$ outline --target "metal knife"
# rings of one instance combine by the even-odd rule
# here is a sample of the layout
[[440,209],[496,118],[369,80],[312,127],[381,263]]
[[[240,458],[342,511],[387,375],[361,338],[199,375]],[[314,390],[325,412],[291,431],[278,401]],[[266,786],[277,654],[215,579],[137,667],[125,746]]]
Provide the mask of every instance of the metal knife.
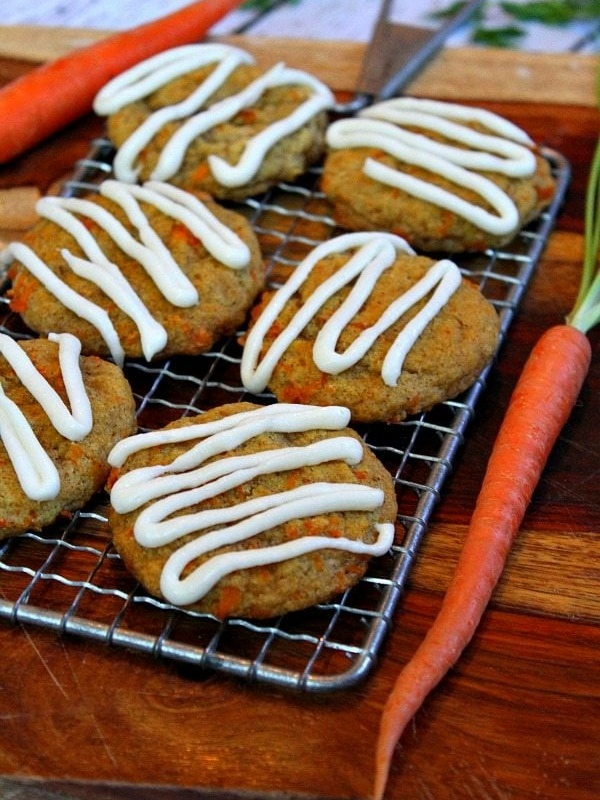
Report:
[[427,28],[391,22],[389,18],[392,0],[383,0],[374,31],[363,60],[356,88],[356,98],[351,102],[352,110],[356,110],[373,101],[384,100],[396,95],[407,85],[439,50],[452,32],[459,28],[482,4],[482,0],[473,0],[463,3],[454,15],[447,19],[444,24],[437,28]]

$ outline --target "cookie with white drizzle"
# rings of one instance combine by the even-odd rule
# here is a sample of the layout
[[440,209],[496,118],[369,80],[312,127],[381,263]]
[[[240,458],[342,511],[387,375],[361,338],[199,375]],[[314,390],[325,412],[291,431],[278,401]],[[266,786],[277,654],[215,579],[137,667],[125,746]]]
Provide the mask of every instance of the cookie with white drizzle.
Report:
[[358,232],[345,234],[318,245],[294,270],[286,282],[276,292],[266,292],[251,313],[250,327],[244,338],[241,372],[243,386],[256,395],[268,389],[282,402],[348,406],[354,422],[398,421],[459,394],[471,384],[495,351],[500,324],[495,309],[474,284],[464,279],[455,263],[446,258],[439,261],[416,255],[406,241],[390,233]]
[[69,334],[52,335],[47,339],[35,339],[18,342],[5,334],[0,334],[0,474],[3,488],[0,498],[0,539],[32,529],[38,531],[54,522],[58,516],[79,509],[98,491],[102,489],[109,471],[107,455],[117,442],[135,432],[137,428],[134,400],[131,389],[121,370],[113,364],[96,357],[81,357],[79,342]]
[[326,136],[328,151],[324,166],[322,186],[333,206],[335,218],[341,226],[351,230],[386,230],[406,238],[417,250],[454,252],[479,251],[510,242],[519,230],[538,215],[551,201],[556,186],[548,161],[542,157],[527,134],[509,121],[487,110],[432,100],[403,97],[378,103],[361,111],[355,118],[338,120],[329,126]]
[[281,404],[262,406],[249,403],[236,403],[209,410],[198,417],[181,419],[160,430],[133,436],[116,445],[109,457],[114,470],[109,483],[111,506],[108,516],[114,544],[131,572],[152,595],[174,604],[224,618],[234,616],[265,618],[307,607],[332,598],[359,581],[372,557],[385,554],[393,543],[397,509],[393,478],[356,433],[347,427],[351,415],[343,406],[326,408]]
[[208,43],[174,48],[144,61],[110,81],[98,94],[94,103],[95,112],[107,118],[107,132],[117,149],[113,170],[118,179],[131,182],[150,179],[166,181],[187,189],[208,191],[213,197],[239,200],[263,191],[279,181],[293,180],[319,159],[323,151],[327,112],[334,102],[333,95],[324,84],[308,73],[279,63],[265,71],[256,66],[252,57],[241,49],[224,44]]
[[109,355],[120,365],[126,357],[150,360],[176,354],[193,355],[207,351],[218,339],[234,332],[245,320],[250,306],[264,285],[265,273],[258,242],[250,224],[242,215],[221,207],[207,196],[194,194],[161,182],[149,182],[141,186],[106,179],[101,185],[98,193],[84,198],[44,197],[36,204],[40,219],[22,242],[10,243],[11,306],[32,330],[43,334],[54,330],[71,332],[81,341],[84,353]]

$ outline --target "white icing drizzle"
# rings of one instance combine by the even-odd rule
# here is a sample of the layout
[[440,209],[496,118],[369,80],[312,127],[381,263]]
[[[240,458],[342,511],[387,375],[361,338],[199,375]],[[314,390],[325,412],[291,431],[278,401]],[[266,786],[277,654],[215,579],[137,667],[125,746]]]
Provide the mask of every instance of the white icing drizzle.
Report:
[[[246,63],[253,63],[253,59],[242,51],[221,46],[212,52],[212,58],[208,59],[203,47],[199,46],[196,58],[185,58],[180,61],[181,74],[216,60],[217,65],[213,71],[189,96],[179,103],[161,108],[149,116],[119,148],[113,163],[114,172],[122,181],[135,182],[140,170],[134,165],[140,152],[167,123],[189,117],[205,104],[239,65]],[[161,68],[160,63],[155,63],[154,71],[150,75],[147,94],[151,93],[172,79],[170,71]],[[119,107],[124,105],[119,96]],[[155,172],[154,177],[158,178],[160,173]],[[164,53],[165,59],[169,53]],[[178,158],[184,158],[181,153]]]
[[[514,230],[519,222],[518,211],[512,199],[492,181],[472,170],[492,171],[512,177],[528,177],[534,173],[536,164],[531,141],[526,133],[508,121],[489,111],[448,103],[410,98],[395,98],[362,110],[357,118],[335,121],[327,131],[327,144],[331,149],[370,147],[379,148],[400,161],[421,167],[475,193],[488,202],[497,213],[493,213],[460,198],[456,194],[387,166],[372,158],[367,158],[363,167],[364,173],[375,180],[401,189],[409,194],[455,212],[481,229],[496,235],[504,235]],[[407,126],[438,133],[467,147],[456,147],[436,141],[425,134],[406,130]],[[480,132],[460,122],[479,122],[496,135]]]
[[[190,533],[243,518],[257,511],[269,508],[274,502],[271,496],[237,504],[233,507],[200,512],[167,519],[170,515],[248,482],[256,477],[333,460],[343,460],[354,465],[362,459],[362,448],[359,442],[350,437],[328,439],[306,447],[292,447],[266,451],[248,456],[221,458],[217,463],[198,467],[182,474],[168,472],[150,479],[152,485],[144,488],[148,499],[162,497],[140,513],[135,525],[136,539],[141,545],[149,547],[162,546]],[[126,481],[120,489],[120,493],[132,485]],[[140,477],[147,478],[144,471]]]
[[167,344],[167,334],[163,326],[154,319],[133,288],[127,281],[116,265],[109,262],[103,263],[94,263],[74,256],[64,248],[61,253],[66,262],[74,273],[97,285],[119,308],[131,318],[136,325],[140,334],[142,350],[145,357],[148,361]]
[[[10,365],[21,382],[42,407],[54,427],[61,436],[72,441],[80,441],[91,432],[93,422],[92,409],[83,381],[79,360],[81,344],[73,335],[65,334],[50,334],[48,338],[58,344],[58,358],[70,409],[65,404],[59,395],[34,365],[25,351],[6,334],[0,334],[0,352]],[[60,490],[59,474],[53,462],[43,448],[26,418],[14,402],[7,397],[0,384],[0,434],[23,491],[33,500],[41,501],[55,498]]]
[[[527,133],[508,120],[488,110],[452,103],[412,97],[399,97],[367,107],[360,112],[361,117],[388,120],[397,124],[414,125],[443,133],[448,138],[474,147],[485,152],[473,153],[455,148],[450,148],[460,163],[484,169],[497,169],[513,176],[527,176],[533,167],[531,149],[534,143]],[[454,120],[479,123],[497,136],[479,132],[465,125],[455,124]],[[499,163],[494,152],[504,157],[505,163]],[[512,146],[513,142],[522,146],[516,148]],[[432,146],[432,142],[428,140],[425,146]],[[442,146],[444,152],[447,146]]]
[[312,536],[270,547],[255,548],[250,552],[237,551],[213,556],[184,579],[180,576],[189,563],[199,556],[222,547],[239,543],[287,521],[334,512],[378,509],[385,498],[381,489],[350,483],[315,483],[253,499],[227,507],[182,514],[185,509],[248,482],[256,477],[335,460],[357,465],[363,458],[363,446],[357,439],[347,436],[332,437],[304,446],[293,446],[251,454],[213,459],[265,432],[296,432],[314,429],[339,430],[346,427],[350,418],[349,410],[340,406],[318,407],[290,404],[277,404],[229,416],[219,420],[128,437],[116,445],[109,455],[109,463],[121,466],[132,453],[151,447],[187,441],[200,440],[171,463],[135,469],[119,478],[111,489],[111,502],[117,513],[126,513],[150,502],[137,517],[133,535],[143,547],[159,547],[194,532],[200,535],[174,551],[164,566],[161,576],[161,592],[168,601],[182,606],[202,598],[225,574],[252,566],[277,562],[319,549],[332,548],[373,555],[385,554],[393,542],[394,526],[390,523],[376,525],[378,540],[372,544],[340,537]]
[[253,59],[243,51],[223,45],[192,45],[160,54],[115,78],[98,94],[94,106],[97,113],[108,114],[135,100],[145,97],[177,76],[209,63],[217,63],[216,68],[192,94],[179,103],[162,108],[150,115],[119,148],[114,161],[114,172],[119,180],[135,182],[140,171],[135,163],[141,151],[168,122],[185,119],[184,123],[170,138],[162,152],[152,175],[155,180],[168,181],[178,170],[192,141],[203,133],[233,118],[243,109],[256,103],[268,88],[283,85],[304,85],[312,89],[314,93],[287,117],[272,124],[248,142],[238,163],[232,166],[219,157],[209,157],[209,167],[216,180],[223,186],[236,187],[248,183],[258,170],[266,154],[275,143],[297,130],[316,114],[333,106],[335,98],[326,86],[308,73],[278,64],[236,94],[214,103],[206,110],[200,109],[238,66],[244,63],[253,63]]
[[[177,550],[169,557],[162,571],[160,583],[161,591],[167,600],[178,605],[188,604],[204,596],[223,576],[236,570],[278,562],[321,549],[338,549],[372,556],[381,555],[388,551],[393,541],[394,527],[391,523],[378,524],[374,525],[379,535],[373,545],[345,537],[309,536],[272,546],[248,551],[223,553],[215,556],[182,579],[181,574],[191,561],[205,552],[206,543],[203,537],[192,541]],[[228,529],[232,539],[236,534],[244,538],[248,535],[256,535],[274,526],[290,520],[338,511],[361,510],[373,510],[381,505],[379,490],[371,489],[355,484],[312,484],[294,491],[293,497],[286,496],[277,498],[281,504],[274,509],[260,513]]]
[[[334,430],[346,427],[350,421],[350,414],[347,408],[340,406],[312,407],[301,404],[290,404],[281,403],[263,408],[259,417],[254,410],[231,415],[216,421],[160,430],[126,437],[116,444],[109,454],[108,461],[112,466],[119,467],[135,452],[157,446],[163,446],[195,439],[205,439],[219,432],[219,440],[211,439],[211,447],[222,446],[224,450],[214,450],[213,455],[226,451],[242,441],[239,437],[239,429],[242,424],[251,422],[257,426],[254,435],[266,430],[276,431],[278,423],[283,427],[279,429],[289,432],[297,432],[313,429]],[[176,463],[183,465],[195,458],[193,454],[180,457]],[[267,423],[270,427],[263,427]]]
[[29,498],[36,501],[50,500],[57,496],[60,490],[60,476],[54,464],[39,442],[27,420],[17,405],[6,396],[0,384],[0,436],[13,466],[22,489]]
[[[233,187],[247,184],[258,171],[267,153],[277,142],[297,130],[320,111],[330,108],[333,103],[333,97],[327,88],[313,77],[298,70],[293,70],[277,64],[267,74],[265,88],[293,83],[306,85],[314,89],[314,94],[305,101],[287,117],[268,126],[247,143],[241,157],[236,165],[231,165],[217,156],[209,156],[208,162],[214,177],[224,186]],[[251,97],[249,102],[254,102]]]
[[[147,96],[170,81],[187,73],[211,63],[222,63],[228,60],[234,61],[235,65],[243,63],[254,63],[251,55],[240,49],[228,45],[213,43],[200,45],[185,45],[173,48],[150,57],[118,75],[103,86],[94,99],[93,108],[96,113],[101,116],[114,113],[124,106]],[[195,91],[203,91],[207,100],[221,84],[217,80],[212,87],[206,87],[206,82]]]
[[[198,300],[197,291],[178,266],[162,241],[151,227],[134,199],[152,204],[166,215],[182,222],[192,234],[198,238],[211,255],[221,263],[232,269],[242,269],[249,264],[251,256],[250,249],[237,234],[221,222],[196,196],[169,184],[157,181],[148,181],[142,186],[134,186],[115,181],[104,181],[101,186],[101,193],[119,203],[127,213],[131,222],[137,227],[141,240],[152,252],[155,258],[159,256],[170,267],[156,277],[164,279],[163,293],[176,305],[194,305]],[[173,286],[179,279],[188,294],[179,301],[173,296]]]
[[104,340],[115,363],[121,366],[124,361],[124,352],[116,331],[107,312],[72,289],[53,272],[34,252],[31,248],[21,242],[9,243],[8,248],[12,256],[19,261],[43,284],[45,289],[55,296],[63,305],[81,318],[86,320],[98,330]]
[[[294,271],[289,279],[273,296],[248,333],[241,362],[242,384],[250,391],[257,393],[265,389],[282,355],[330,297],[352,281],[356,281],[345,300],[320,330],[313,345],[313,361],[322,372],[338,374],[356,364],[366,353],[377,339],[417,302],[432,293],[426,304],[401,331],[386,354],[382,366],[381,377],[387,386],[396,386],[405,357],[425,328],[460,285],[461,277],[458,267],[447,259],[436,262],[418,282],[402,295],[392,300],[377,322],[362,332],[343,353],[337,353],[335,349],[344,328],[360,310],[382,273],[393,264],[399,253],[414,253],[404,240],[392,234],[364,232],[341,235],[317,246]],[[332,254],[350,251],[357,250],[343,266],[315,290],[273,342],[259,364],[260,353],[266,334],[279,316],[288,300],[297,292],[320,260]]]
[[[36,208],[38,214],[60,226],[73,237],[87,258],[81,258],[64,249],[60,252],[71,271],[95,284],[137,325],[145,358],[149,360],[164,348],[167,342],[167,333],[163,326],[156,320],[117,266],[108,259],[89,230],[77,215],[91,219],[102,228],[123,251],[141,265],[168,302],[179,307],[190,307],[199,301],[197,290],[176,262],[142,210],[140,202],[151,204],[168,216],[181,222],[200,240],[212,256],[229,268],[240,269],[248,265],[251,255],[248,246],[232,231],[219,221],[199,199],[177,188],[155,181],[137,187],[109,179],[101,184],[100,192],[121,207],[138,233],[138,241],[110,211],[89,200],[77,198],[45,197],[38,201]],[[71,289],[46,266],[28,246],[11,246],[11,251],[64,305],[99,329],[116,363],[123,364],[124,354],[114,327],[105,311]]]

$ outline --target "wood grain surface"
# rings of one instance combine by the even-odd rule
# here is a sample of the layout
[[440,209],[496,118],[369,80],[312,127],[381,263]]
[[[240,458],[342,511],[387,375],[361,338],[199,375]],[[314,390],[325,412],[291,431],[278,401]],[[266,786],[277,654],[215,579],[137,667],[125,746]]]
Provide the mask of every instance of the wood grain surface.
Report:
[[[584,191],[588,165],[600,125],[591,94],[569,103],[560,88],[555,99],[532,102],[508,79],[483,104],[523,125],[535,139],[564,153],[572,163],[573,179],[557,227],[501,353],[431,525],[379,661],[371,676],[355,690],[308,697],[248,684],[78,638],[18,624],[0,623],[0,768],[2,796],[10,796],[11,785],[27,784],[32,790],[57,791],[71,797],[100,799],[217,798],[367,800],[372,790],[374,744],[381,710],[398,670],[414,650],[433,619],[459,551],[489,451],[512,388],[529,349],[544,329],[562,319],[572,304],[580,271]],[[388,787],[388,800],[596,800],[600,793],[600,510],[598,501],[600,368],[596,355],[581,397],[552,454],[487,615],[465,655],[419,713],[398,747]],[[44,191],[67,172],[102,126],[91,116],[0,170],[0,187],[35,185]],[[346,48],[332,45],[337,88],[350,88],[360,48],[350,57]],[[0,81],[30,68],[26,60],[0,59]],[[545,63],[547,92],[563,84],[562,70]],[[477,55],[481,76],[487,72],[485,56]],[[466,56],[465,76],[474,68]],[[13,231],[0,231],[0,239],[11,237]],[[598,331],[591,336],[597,354]]]
[[[417,96],[434,96],[441,99],[463,99],[500,101],[517,99],[522,102],[593,106],[595,102],[594,84],[597,59],[594,55],[563,53],[532,53],[492,48],[459,47],[442,50],[410,85],[410,92]],[[354,41],[318,41],[293,38],[227,36],[219,40],[247,48],[262,66],[282,60],[292,66],[308,70],[339,91],[352,91],[356,84],[365,45]],[[0,56],[34,62],[49,60],[108,35],[108,31],[37,26],[0,26]]]

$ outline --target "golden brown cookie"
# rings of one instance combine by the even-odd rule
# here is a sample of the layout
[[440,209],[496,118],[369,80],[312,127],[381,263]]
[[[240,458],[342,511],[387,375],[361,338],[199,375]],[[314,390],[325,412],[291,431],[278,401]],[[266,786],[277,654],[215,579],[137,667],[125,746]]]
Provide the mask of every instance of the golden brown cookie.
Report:
[[386,230],[402,236],[419,251],[465,252],[501,246],[511,241],[519,230],[538,215],[550,202],[556,187],[548,161],[542,157],[526,134],[506,120],[485,110],[428,100],[404,97],[380,103],[366,109],[355,118],[336,121],[329,128],[327,134],[328,153],[324,165],[322,187],[333,206],[335,219],[342,227],[352,230]]
[[356,583],[364,573],[370,558],[387,552],[392,544],[397,507],[392,477],[355,432],[347,428],[349,414],[346,408],[314,408],[276,404],[264,407],[248,403],[236,403],[209,410],[201,416],[179,420],[156,432],[141,434],[119,444],[109,456],[115,470],[110,480],[111,502],[109,518],[114,544],[129,570],[151,594],[175,604],[223,618],[234,616],[262,618],[301,609],[335,596]]
[[[39,339],[15,342],[3,333],[0,338],[0,473],[3,487],[0,499],[0,538],[30,530],[40,530],[54,521],[58,516],[81,508],[95,493],[103,488],[109,470],[107,455],[116,442],[136,431],[135,403],[130,388],[120,368],[97,357],[79,357],[79,344],[69,334],[55,340]],[[58,358],[60,350],[70,352],[68,373],[75,376],[74,380],[65,377]],[[77,377],[80,373],[82,382],[79,394]],[[71,387],[71,398],[67,393],[67,386]]]
[[405,241],[391,234],[363,233],[346,234],[319,245],[297,268],[278,292],[266,292],[252,313],[242,359],[242,378],[245,388],[257,394],[268,388],[282,402],[348,406],[354,422],[397,421],[453,397],[469,386],[496,349],[499,326],[496,311],[475,285],[461,277],[457,265],[446,259],[437,262],[428,257],[415,255]]
[[151,360],[175,354],[193,355],[207,351],[215,341],[234,332],[245,320],[247,312],[264,283],[264,268],[257,240],[250,225],[242,215],[221,207],[205,196],[194,195],[167,184],[151,182],[141,187],[108,180],[101,185],[100,194],[81,199],[46,197],[37,204],[41,218],[23,242],[8,247],[14,259],[10,273],[12,279],[11,306],[35,332],[69,331],[79,338],[86,354],[112,355],[118,364],[124,356]]
[[211,43],[176,48],[152,58],[113,80],[97,96],[94,106],[98,114],[107,115],[108,136],[117,148],[114,167],[116,177],[127,182],[152,178],[169,182],[187,189],[208,191],[213,197],[239,200],[263,191],[277,182],[293,180],[319,159],[323,151],[327,111],[333,104],[333,95],[322,83],[307,73],[278,64],[265,72],[257,67],[247,52],[224,44]]

